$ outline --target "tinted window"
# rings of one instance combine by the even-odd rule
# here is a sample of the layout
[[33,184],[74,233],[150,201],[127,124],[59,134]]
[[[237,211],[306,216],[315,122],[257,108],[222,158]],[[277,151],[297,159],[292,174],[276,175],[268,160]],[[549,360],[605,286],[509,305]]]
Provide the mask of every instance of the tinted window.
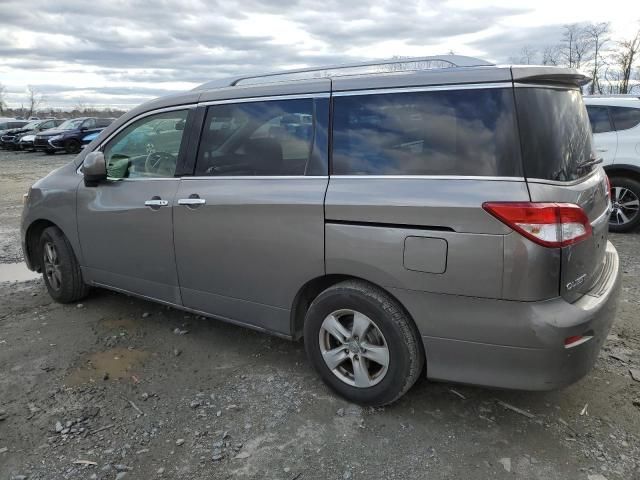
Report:
[[314,127],[313,112],[313,99],[297,99],[293,100],[255,102],[211,106],[208,110],[198,155],[196,175],[248,176],[261,175],[304,175],[312,149]]
[[183,110],[162,113],[145,117],[133,123],[126,128],[107,144],[104,153],[109,178],[162,177],[174,177],[188,111]]
[[610,120],[609,116],[608,107],[604,106],[592,106],[590,105],[586,107],[588,114],[593,134],[594,133],[602,133],[609,132],[613,130]]
[[96,126],[96,120],[92,118],[85,120],[82,124],[82,128],[88,128],[88,129],[97,127]]
[[589,173],[595,166],[592,162],[591,126],[580,92],[575,90],[566,90],[546,88],[527,88],[515,88],[525,173],[527,177],[558,181],[569,181],[577,179]]
[[508,89],[479,89],[335,97],[334,102],[333,175],[426,175],[521,176],[521,169],[515,122],[512,91]]
[[614,125],[616,130],[624,130],[632,128],[636,126],[640,123],[640,108],[620,107],[611,105],[610,110]]
[[97,119],[96,122],[96,126],[99,127],[106,127],[110,125],[112,123],[113,119]]

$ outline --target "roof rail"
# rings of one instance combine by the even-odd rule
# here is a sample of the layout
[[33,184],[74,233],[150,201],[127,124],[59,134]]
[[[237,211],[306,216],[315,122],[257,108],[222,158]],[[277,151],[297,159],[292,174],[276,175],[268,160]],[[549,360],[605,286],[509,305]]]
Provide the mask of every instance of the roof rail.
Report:
[[210,81],[198,86],[193,90],[202,90],[234,86],[241,84],[253,84],[275,82],[281,80],[297,80],[372,73],[382,73],[423,70],[438,68],[486,66],[495,65],[479,58],[457,55],[439,55],[437,56],[415,57],[408,57],[343,64],[271,72],[241,76]]

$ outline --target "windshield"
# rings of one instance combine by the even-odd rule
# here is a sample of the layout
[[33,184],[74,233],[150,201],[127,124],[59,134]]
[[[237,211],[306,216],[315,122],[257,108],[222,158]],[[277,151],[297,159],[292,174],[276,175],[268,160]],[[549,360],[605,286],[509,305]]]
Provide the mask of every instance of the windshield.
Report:
[[63,123],[58,127],[56,127],[60,130],[70,130],[79,128],[82,123],[85,119],[70,119],[72,120],[68,120]]
[[38,121],[34,121],[27,124],[19,128],[28,129],[35,129],[39,124],[44,123],[40,120]]
[[590,123],[581,93],[576,90],[545,88],[524,87],[515,89],[516,100],[525,173],[526,177],[540,179],[558,181],[570,181],[578,179],[590,173],[596,166],[592,150],[592,136]]

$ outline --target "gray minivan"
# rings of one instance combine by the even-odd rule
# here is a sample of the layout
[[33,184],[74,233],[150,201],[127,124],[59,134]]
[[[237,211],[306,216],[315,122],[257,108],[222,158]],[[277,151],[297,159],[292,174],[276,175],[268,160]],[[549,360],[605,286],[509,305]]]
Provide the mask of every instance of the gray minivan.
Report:
[[77,302],[92,287],[108,288],[294,340],[303,338],[310,362],[329,386],[353,402],[382,406],[402,396],[422,374],[431,379],[528,390],[554,389],[578,380],[591,369],[613,321],[621,284],[618,254],[607,238],[610,203],[607,179],[593,152],[590,125],[579,88],[589,79],[572,69],[536,66],[498,66],[470,57],[444,56],[282,72],[210,82],[188,92],[155,100],[133,109],[108,127],[76,159],[36,183],[26,195],[22,226],[24,256],[29,268],[42,272],[50,295],[59,302]]

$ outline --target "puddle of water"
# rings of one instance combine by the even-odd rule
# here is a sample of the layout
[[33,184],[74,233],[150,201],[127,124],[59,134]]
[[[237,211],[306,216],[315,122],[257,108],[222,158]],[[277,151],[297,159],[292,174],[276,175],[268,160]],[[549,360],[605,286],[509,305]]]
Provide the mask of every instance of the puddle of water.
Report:
[[104,381],[105,374],[108,374],[108,380],[118,380],[130,378],[141,365],[148,356],[148,352],[140,350],[131,350],[124,348],[116,348],[105,351],[92,353],[86,360],[85,365],[71,372],[66,379],[65,384],[71,386],[102,381]]
[[22,282],[40,278],[42,274],[30,270],[26,267],[26,263],[20,263],[0,264],[0,282]]

